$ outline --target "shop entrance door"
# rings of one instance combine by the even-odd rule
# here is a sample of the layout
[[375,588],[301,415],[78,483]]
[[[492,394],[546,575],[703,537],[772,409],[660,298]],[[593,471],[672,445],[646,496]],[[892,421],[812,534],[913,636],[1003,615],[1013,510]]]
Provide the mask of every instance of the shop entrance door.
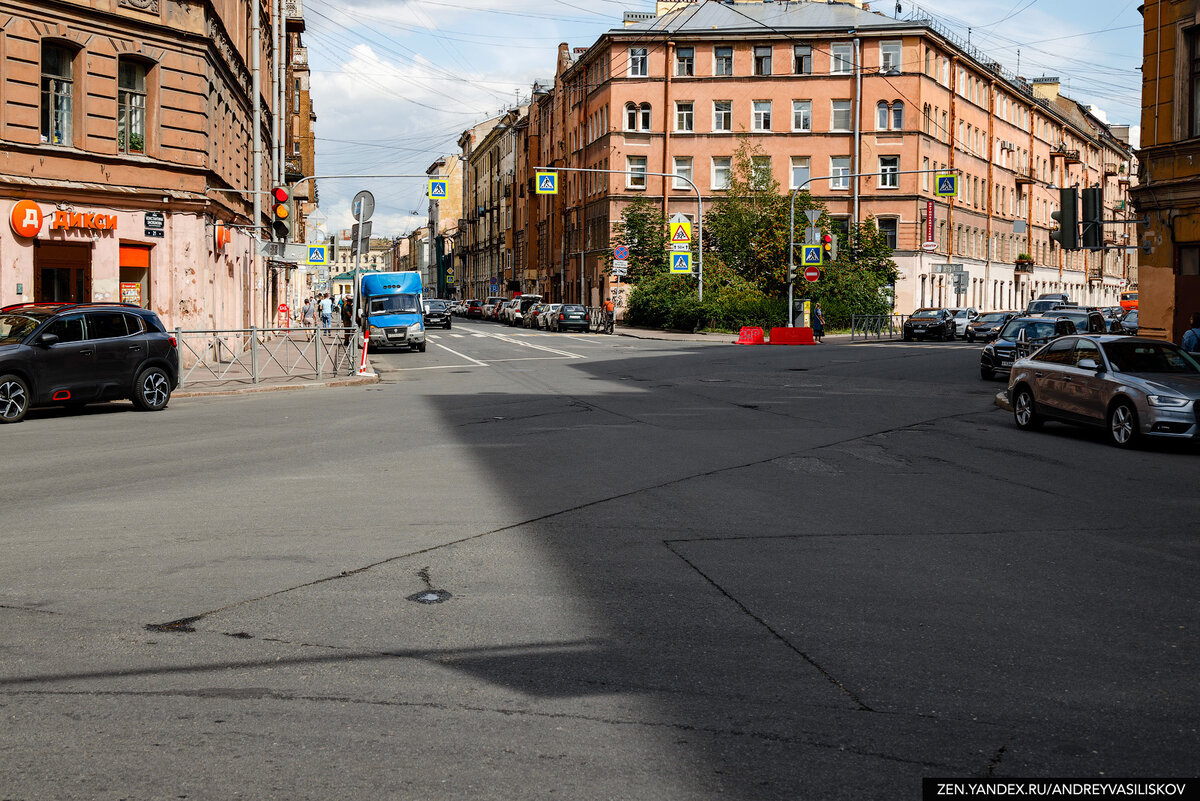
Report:
[[52,245],[40,246],[35,249],[34,298],[36,302],[55,302],[68,303],[91,302],[90,250],[85,247],[76,247]]

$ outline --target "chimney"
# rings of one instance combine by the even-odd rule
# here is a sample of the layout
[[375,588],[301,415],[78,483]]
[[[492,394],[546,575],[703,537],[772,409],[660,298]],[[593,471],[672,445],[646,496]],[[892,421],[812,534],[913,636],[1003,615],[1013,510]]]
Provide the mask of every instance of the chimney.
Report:
[[1057,100],[1059,96],[1060,84],[1060,79],[1057,77],[1043,77],[1034,79],[1031,81],[1034,97],[1038,99],[1043,99],[1049,101]]

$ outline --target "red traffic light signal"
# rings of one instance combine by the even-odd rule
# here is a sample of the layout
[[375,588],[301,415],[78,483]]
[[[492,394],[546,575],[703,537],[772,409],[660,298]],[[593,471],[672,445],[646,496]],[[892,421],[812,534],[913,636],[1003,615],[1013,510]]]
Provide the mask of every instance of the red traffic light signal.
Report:
[[822,235],[822,247],[824,252],[828,254],[832,249],[832,235],[827,233]]
[[292,226],[290,221],[292,202],[290,188],[283,186],[275,186],[270,193],[272,202],[271,207],[271,227],[273,238],[277,241],[285,242],[289,240]]

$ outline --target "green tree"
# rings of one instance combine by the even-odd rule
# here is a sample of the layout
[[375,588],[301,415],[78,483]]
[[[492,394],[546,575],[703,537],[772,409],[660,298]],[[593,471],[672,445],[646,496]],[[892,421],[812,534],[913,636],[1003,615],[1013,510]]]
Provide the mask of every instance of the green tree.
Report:
[[[666,273],[669,268],[668,260],[667,221],[660,208],[643,198],[637,198],[622,210],[620,220],[615,223],[612,245],[626,245],[629,249],[629,266],[626,280],[634,284],[645,278]],[[610,269],[613,256],[611,249],[606,256],[606,267]]]
[[894,251],[888,246],[886,235],[878,229],[873,218],[868,218],[865,222],[851,227],[839,240],[838,257],[833,264],[824,266],[820,281],[811,283],[801,279],[797,281],[795,293],[798,301],[807,298],[820,302],[828,328],[849,327],[851,315],[889,314],[894,306],[893,286],[898,277],[898,269],[892,257]]

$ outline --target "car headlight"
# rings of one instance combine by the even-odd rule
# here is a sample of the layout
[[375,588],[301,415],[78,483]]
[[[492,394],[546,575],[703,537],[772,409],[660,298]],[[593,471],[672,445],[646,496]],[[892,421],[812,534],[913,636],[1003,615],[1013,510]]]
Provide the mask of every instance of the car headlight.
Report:
[[1190,404],[1191,400],[1181,397],[1165,395],[1148,395],[1147,399],[1150,405],[1155,407],[1172,408],[1181,408]]
[[412,324],[410,331],[419,332],[423,330],[423,325],[419,322]]
[[370,334],[373,336],[378,336],[384,333],[383,329],[377,327],[373,325],[369,325]]
[[995,350],[993,345],[989,344],[984,346],[983,353],[990,355],[994,354]]

